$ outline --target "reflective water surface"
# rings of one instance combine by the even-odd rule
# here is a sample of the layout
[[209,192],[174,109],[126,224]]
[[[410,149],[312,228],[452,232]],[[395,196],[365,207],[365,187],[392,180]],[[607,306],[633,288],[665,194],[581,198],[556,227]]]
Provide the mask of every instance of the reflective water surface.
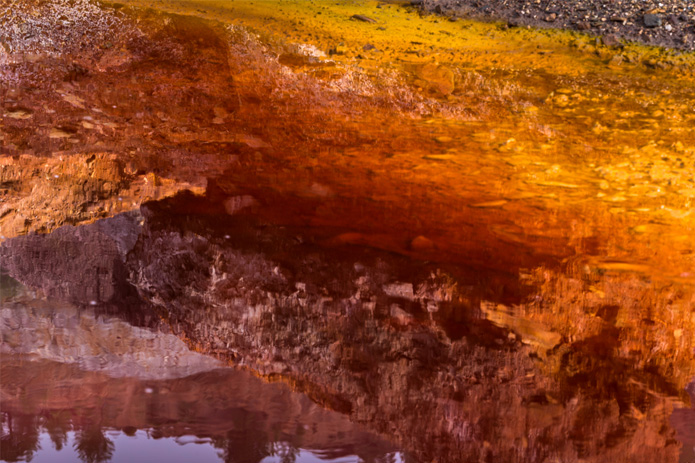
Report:
[[694,459],[695,304],[692,200],[695,195],[695,67],[693,56],[633,45],[611,47],[576,33],[531,30],[420,15],[405,2],[246,0],[149,1],[17,0],[0,4],[0,335],[1,454],[4,461],[182,461],[577,462],[688,462]]
[[[204,210],[212,207],[201,198],[187,195],[143,205],[142,215],[130,213],[79,227],[66,226],[46,235],[22,236],[4,241],[0,253],[9,275],[35,285],[31,290],[3,276],[2,331],[3,457],[10,462],[62,446],[79,453],[85,436],[103,456],[80,455],[85,462],[118,458],[117,444],[132,450],[132,434],[151,452],[161,451],[149,445],[160,437],[171,446],[194,441],[196,451],[228,461],[260,461],[270,456],[311,461],[310,453],[324,459],[442,461],[501,458],[507,461],[532,461],[565,453],[571,461],[602,461],[628,457],[633,461],[687,461],[695,417],[685,385],[693,375],[688,354],[678,357],[679,348],[665,346],[664,323],[638,306],[632,308],[609,303],[616,295],[604,294],[578,308],[567,305],[564,313],[548,309],[566,299],[618,288],[621,294],[649,295],[656,284],[609,272],[589,281],[595,289],[572,294],[581,283],[560,275],[528,276],[523,288],[508,275],[431,262],[424,262],[366,247],[325,246],[319,229],[275,227],[251,218],[179,212],[195,205]],[[55,249],[115,249],[133,235],[132,248],[67,258]],[[46,432],[55,446],[45,447]],[[238,368],[220,369],[228,361]]]
[[[159,327],[135,327],[123,318],[54,301],[38,301],[32,293],[3,299],[1,320],[2,350],[0,360],[2,439],[1,456],[4,461],[90,462],[107,461],[151,461],[162,458],[167,461],[238,462],[399,461],[402,457],[393,444],[350,422],[342,415],[324,410],[299,393],[293,392],[284,384],[268,384],[248,372],[225,367],[220,361],[189,351],[181,340]],[[12,283],[5,277],[6,286]]]

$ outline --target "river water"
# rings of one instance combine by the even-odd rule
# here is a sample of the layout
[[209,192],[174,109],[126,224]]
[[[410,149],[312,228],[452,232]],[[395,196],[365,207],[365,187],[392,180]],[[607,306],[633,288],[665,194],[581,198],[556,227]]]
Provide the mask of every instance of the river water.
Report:
[[257,0],[129,1],[102,4],[90,0],[20,0],[0,6],[0,93],[3,115],[0,131],[0,411],[2,419],[0,457],[5,461],[64,461],[405,462],[689,462],[695,458],[695,413],[690,405],[695,371],[695,260],[692,203],[695,193],[695,89],[693,56],[630,44],[615,48],[576,33],[524,29],[422,15],[402,2]]

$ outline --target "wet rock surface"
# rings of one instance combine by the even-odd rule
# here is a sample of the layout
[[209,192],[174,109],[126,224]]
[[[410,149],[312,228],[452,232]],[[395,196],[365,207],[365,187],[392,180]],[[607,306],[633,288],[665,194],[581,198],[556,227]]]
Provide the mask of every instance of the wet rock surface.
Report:
[[539,27],[567,28],[602,36],[613,35],[627,41],[634,41],[646,44],[690,51],[695,50],[695,9],[691,3],[683,0],[655,1],[629,0],[608,2],[587,0],[559,1],[535,0],[495,0],[482,2],[469,0],[424,0],[416,5],[425,11],[455,17],[469,17],[507,21],[510,27],[530,26]]

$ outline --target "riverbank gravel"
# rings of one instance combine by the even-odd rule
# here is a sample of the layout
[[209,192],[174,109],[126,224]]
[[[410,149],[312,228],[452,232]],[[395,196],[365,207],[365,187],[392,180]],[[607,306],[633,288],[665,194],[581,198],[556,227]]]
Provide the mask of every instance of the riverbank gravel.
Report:
[[490,20],[502,20],[510,27],[538,27],[577,30],[590,34],[604,37],[604,42],[618,46],[626,41],[634,42],[686,51],[695,51],[695,1],[689,0],[474,0],[414,0],[413,4],[419,6],[424,11],[454,17]]

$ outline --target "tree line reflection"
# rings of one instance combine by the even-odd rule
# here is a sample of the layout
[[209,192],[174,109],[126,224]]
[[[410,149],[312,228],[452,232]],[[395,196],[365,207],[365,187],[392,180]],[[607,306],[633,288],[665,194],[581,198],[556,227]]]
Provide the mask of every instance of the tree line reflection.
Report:
[[[59,411],[35,415],[7,412],[0,413],[2,432],[0,439],[0,458],[7,462],[30,462],[39,451],[46,450],[42,448],[41,438],[42,434],[48,435],[54,451],[59,452],[72,447],[81,462],[88,463],[105,463],[111,461],[116,449],[116,443],[109,436],[115,432],[134,438],[139,430],[132,426],[116,429],[103,426],[99,422],[78,424],[73,421],[67,412]],[[298,425],[296,435],[287,440],[274,440],[275,434],[280,437],[279,433],[270,433],[265,430],[257,414],[242,410],[232,418],[237,428],[218,436],[198,436],[201,443],[208,443],[216,449],[221,461],[228,463],[258,463],[269,457],[274,457],[282,463],[296,463],[301,453],[303,427]],[[395,463],[398,458],[396,452],[387,452],[361,458],[366,463]],[[343,457],[350,448],[324,450],[314,454],[322,459],[330,460]],[[150,439],[162,439],[167,437],[158,428],[142,429]],[[404,456],[404,462],[411,462],[410,457]]]

